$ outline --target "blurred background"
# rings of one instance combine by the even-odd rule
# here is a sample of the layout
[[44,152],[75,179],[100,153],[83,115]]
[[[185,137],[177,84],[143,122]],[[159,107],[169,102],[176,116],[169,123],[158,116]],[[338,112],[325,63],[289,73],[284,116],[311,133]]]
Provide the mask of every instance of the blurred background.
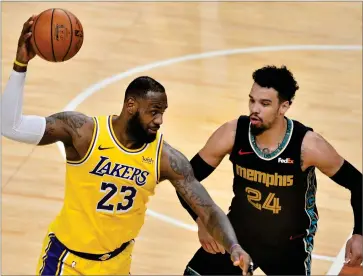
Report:
[[[163,132],[167,141],[190,158],[202,147],[211,133],[221,124],[248,112],[248,94],[252,85],[252,71],[266,65],[286,65],[293,73],[300,87],[294,102],[287,115],[312,127],[332,144],[340,154],[358,168],[362,168],[362,3],[356,2],[131,2],[1,2],[2,27],[2,92],[11,72],[17,46],[17,41],[24,22],[33,14],[37,14],[48,8],[64,8],[75,14],[82,23],[84,30],[84,42],[80,51],[72,60],[62,63],[49,63],[37,57],[32,61],[27,74],[24,103],[24,113],[45,116],[64,110],[77,110],[93,116],[120,112],[126,86],[137,76],[148,75],[161,82],[167,89],[169,107],[164,118]],[[2,275],[34,275],[44,236],[50,223],[61,208],[64,191],[64,158],[58,145],[39,147],[17,143],[2,137]],[[150,201],[147,219],[135,246],[131,274],[182,274],[186,264],[200,246],[195,224],[179,203],[172,185],[164,181],[157,187],[156,194]],[[312,270],[313,275],[338,274],[342,266],[342,250],[353,226],[349,192],[318,172],[317,204],[320,218],[315,243]],[[215,201],[227,212],[232,196],[232,166],[226,158],[218,169],[203,183]]]

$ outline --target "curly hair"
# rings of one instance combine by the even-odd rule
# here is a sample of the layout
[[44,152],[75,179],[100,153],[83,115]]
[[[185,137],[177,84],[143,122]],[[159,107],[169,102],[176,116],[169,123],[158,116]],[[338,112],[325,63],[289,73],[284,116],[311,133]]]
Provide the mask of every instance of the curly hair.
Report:
[[279,68],[275,66],[265,66],[253,72],[253,79],[259,86],[267,88],[271,88],[275,89],[278,93],[278,95],[280,102],[287,101],[291,104],[296,92],[299,88],[299,87],[291,72],[284,66]]

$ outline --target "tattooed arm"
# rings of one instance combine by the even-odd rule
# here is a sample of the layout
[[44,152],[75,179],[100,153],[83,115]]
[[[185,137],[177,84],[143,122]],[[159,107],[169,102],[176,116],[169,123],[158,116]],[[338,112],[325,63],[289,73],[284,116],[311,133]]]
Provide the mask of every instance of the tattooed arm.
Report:
[[173,148],[164,141],[161,160],[161,180],[169,180],[180,194],[202,221],[211,235],[229,252],[232,245],[238,243],[234,230],[231,225],[228,218],[220,208],[216,205],[202,185],[195,179],[191,165],[185,156],[177,150]]
[[250,257],[241,247],[238,243],[234,230],[228,218],[220,208],[216,205],[202,185],[195,179],[191,165],[185,156],[177,150],[173,148],[164,141],[162,151],[160,167],[160,180],[169,180],[178,192],[190,206],[199,217],[215,240],[221,244],[231,256],[231,260],[235,266],[239,266],[243,270],[243,275],[247,275],[252,261]]
[[67,145],[71,145],[78,139],[82,137],[82,130],[87,123],[86,127],[93,127],[93,122],[91,118],[79,112],[69,111],[54,114],[50,116],[46,117],[46,126],[45,131],[39,145],[45,145],[53,143],[60,141]]

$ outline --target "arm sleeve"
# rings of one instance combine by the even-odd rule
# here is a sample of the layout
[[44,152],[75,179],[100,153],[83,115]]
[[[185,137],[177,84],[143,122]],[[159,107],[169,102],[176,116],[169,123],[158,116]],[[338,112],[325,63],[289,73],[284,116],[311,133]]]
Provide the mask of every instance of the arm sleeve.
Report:
[[3,136],[16,141],[31,144],[38,144],[42,138],[44,134],[46,126],[46,120],[44,117],[32,115],[22,115],[23,99],[23,93],[25,82],[26,73],[21,73],[14,71],[12,71],[2,96],[2,122],[1,131]]
[[360,172],[352,165],[346,160],[344,160],[344,163],[334,176],[331,177],[331,179],[340,185],[350,190],[351,194],[351,205],[353,210],[354,218],[354,225],[353,234],[358,234],[362,235],[362,173]]
[[[196,179],[200,182],[211,174],[215,169],[215,168],[211,166],[202,159],[199,154],[197,154],[191,159],[190,163],[193,169],[194,173]],[[198,217],[198,216],[186,202],[181,196],[178,192],[176,192],[179,200],[181,204],[186,210],[193,219],[195,221]]]

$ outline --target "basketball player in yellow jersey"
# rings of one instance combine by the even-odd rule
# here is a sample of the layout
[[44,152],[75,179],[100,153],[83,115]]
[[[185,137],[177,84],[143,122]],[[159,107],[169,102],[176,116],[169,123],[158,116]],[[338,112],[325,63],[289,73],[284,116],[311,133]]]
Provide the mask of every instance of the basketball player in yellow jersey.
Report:
[[28,63],[35,55],[29,42],[30,30],[34,17],[30,17],[24,25],[22,33],[19,39],[17,53],[12,72],[3,94],[2,135],[16,141],[39,145],[47,145],[60,141],[64,144],[66,155],[66,176],[64,204],[59,214],[51,224],[45,238],[36,273],[42,275],[112,275],[129,274],[134,240],[143,225],[148,199],[154,192],[156,183],[168,179],[202,221],[209,232],[231,255],[231,261],[242,269],[245,275],[252,260],[238,243],[235,233],[226,215],[213,201],[203,187],[195,178],[190,164],[184,155],[165,142],[159,130],[167,104],[165,89],[161,84],[149,77],[139,77],[132,81],[126,89],[123,107],[120,115],[90,117],[78,112],[60,112],[47,117],[22,115],[22,102],[25,79]]

